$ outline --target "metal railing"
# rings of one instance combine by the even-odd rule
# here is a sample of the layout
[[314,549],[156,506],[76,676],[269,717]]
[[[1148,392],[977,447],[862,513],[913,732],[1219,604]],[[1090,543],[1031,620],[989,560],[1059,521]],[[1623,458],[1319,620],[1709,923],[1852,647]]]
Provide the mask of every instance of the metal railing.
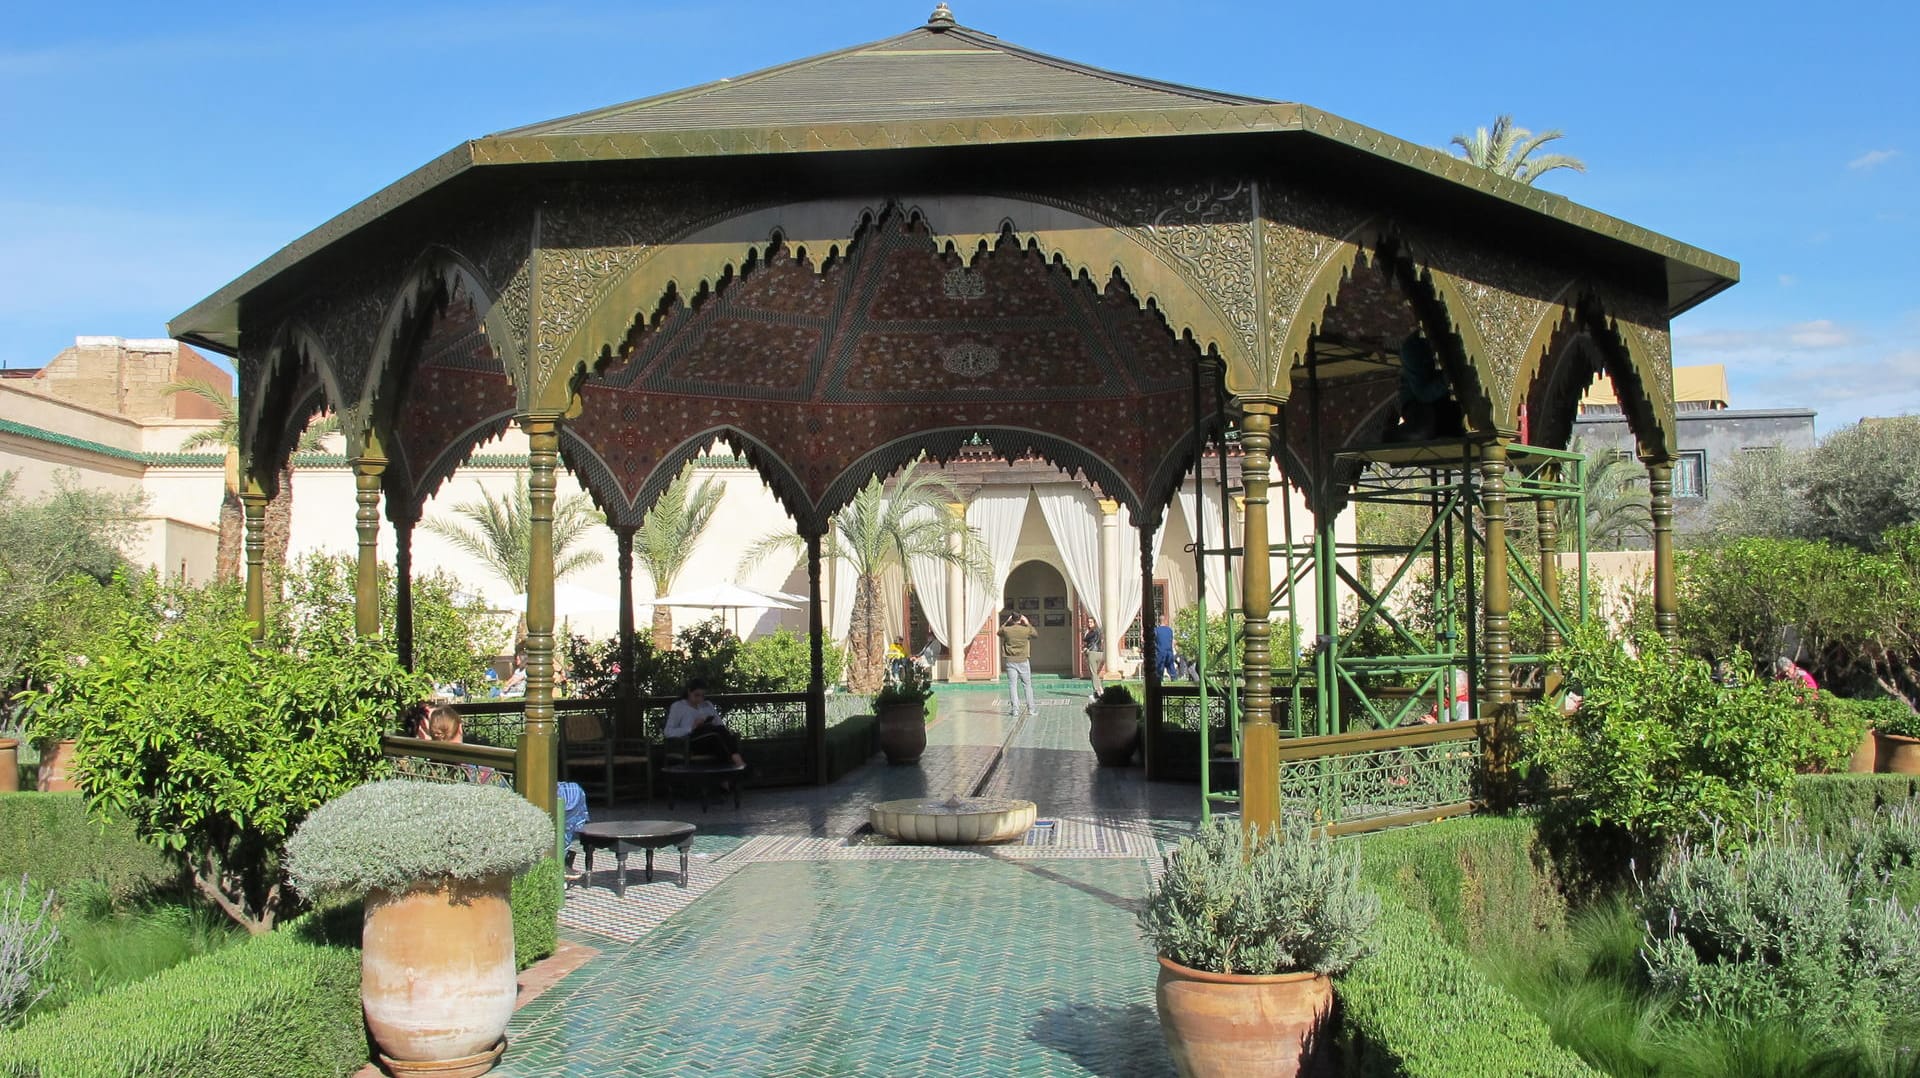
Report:
[[482,745],[438,742],[387,734],[382,739],[382,750],[392,768],[394,777],[442,783],[492,785],[512,789],[518,761],[515,750]]
[[1282,800],[1286,812],[1336,835],[1425,822],[1475,812],[1483,802],[1482,786],[1492,721],[1484,719],[1375,731],[1282,740],[1279,749]]

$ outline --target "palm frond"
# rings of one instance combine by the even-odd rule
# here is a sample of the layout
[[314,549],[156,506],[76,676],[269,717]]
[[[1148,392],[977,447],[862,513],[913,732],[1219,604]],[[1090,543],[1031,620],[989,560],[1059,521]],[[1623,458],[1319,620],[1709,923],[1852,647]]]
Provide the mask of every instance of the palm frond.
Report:
[[173,381],[164,388],[167,393],[187,394],[213,406],[216,411],[214,426],[189,436],[180,446],[182,452],[213,448],[224,449],[237,445],[239,427],[238,400],[206,383],[194,381]]
[[697,488],[692,486],[692,470],[690,466],[679,474],[646,515],[635,536],[635,555],[652,578],[657,594],[668,591],[691,557],[697,541],[710,522],[724,493],[724,488],[712,478],[704,479]]
[[1562,169],[1585,172],[1585,164],[1577,158],[1563,154],[1534,155],[1545,145],[1565,137],[1563,132],[1556,129],[1536,134],[1515,124],[1510,113],[1496,118],[1491,128],[1477,128],[1472,136],[1455,135],[1450,144],[1461,150],[1460,156],[1474,166],[1530,185],[1549,172]]

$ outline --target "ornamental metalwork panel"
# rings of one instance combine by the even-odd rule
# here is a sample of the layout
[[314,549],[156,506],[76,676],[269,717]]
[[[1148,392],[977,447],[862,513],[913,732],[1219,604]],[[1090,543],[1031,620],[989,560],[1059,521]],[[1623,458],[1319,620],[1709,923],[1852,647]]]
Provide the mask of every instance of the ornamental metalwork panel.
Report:
[[476,785],[495,786],[509,790],[514,790],[514,774],[512,769],[434,760],[424,757],[407,755],[389,758],[393,778],[458,785]]
[[1483,757],[1482,742],[1477,733],[1466,738],[1423,744],[1340,752],[1284,763],[1281,776],[1282,794],[1287,812],[1318,826],[1348,825],[1472,802],[1478,798]]

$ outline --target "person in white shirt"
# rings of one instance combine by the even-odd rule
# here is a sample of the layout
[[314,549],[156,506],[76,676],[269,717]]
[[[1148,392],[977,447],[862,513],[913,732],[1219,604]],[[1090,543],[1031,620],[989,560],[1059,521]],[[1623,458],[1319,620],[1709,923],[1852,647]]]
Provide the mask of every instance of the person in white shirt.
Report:
[[695,679],[687,683],[681,698],[673,703],[668,710],[664,734],[668,739],[689,738],[689,753],[728,757],[735,766],[744,766],[745,762],[740,752],[740,737],[720,722],[718,710],[706,697],[707,686],[703,680]]

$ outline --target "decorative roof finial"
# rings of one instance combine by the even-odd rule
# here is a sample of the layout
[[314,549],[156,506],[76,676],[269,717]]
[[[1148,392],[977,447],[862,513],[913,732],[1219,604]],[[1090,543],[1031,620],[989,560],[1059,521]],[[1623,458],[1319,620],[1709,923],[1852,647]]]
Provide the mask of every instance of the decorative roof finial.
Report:
[[927,23],[928,27],[935,30],[941,30],[956,25],[956,21],[948,4],[942,0],[937,5],[929,17]]

